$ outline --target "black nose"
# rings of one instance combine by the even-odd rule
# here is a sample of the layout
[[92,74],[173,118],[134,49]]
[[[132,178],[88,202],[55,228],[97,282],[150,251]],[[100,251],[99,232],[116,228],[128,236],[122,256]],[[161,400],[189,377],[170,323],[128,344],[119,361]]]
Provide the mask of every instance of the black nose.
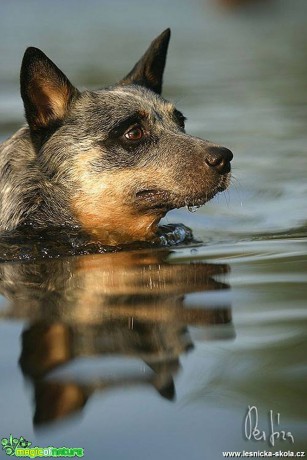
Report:
[[207,164],[209,166],[216,169],[220,174],[225,174],[229,172],[231,168],[230,163],[233,157],[232,153],[228,148],[222,147],[213,146],[213,147],[208,148],[206,152],[205,161]]

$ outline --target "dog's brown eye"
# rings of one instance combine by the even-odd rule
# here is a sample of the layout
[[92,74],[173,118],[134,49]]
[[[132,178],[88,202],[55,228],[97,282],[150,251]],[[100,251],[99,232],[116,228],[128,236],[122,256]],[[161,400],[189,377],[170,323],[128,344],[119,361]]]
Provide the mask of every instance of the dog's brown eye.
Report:
[[140,140],[143,136],[144,134],[143,129],[139,126],[134,126],[134,127],[128,130],[125,134],[126,139],[134,141]]

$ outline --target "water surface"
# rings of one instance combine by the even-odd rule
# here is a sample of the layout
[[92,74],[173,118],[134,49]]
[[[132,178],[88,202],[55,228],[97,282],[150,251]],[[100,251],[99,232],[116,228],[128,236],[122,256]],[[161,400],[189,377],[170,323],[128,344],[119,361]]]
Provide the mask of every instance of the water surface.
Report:
[[[203,246],[155,249],[1,264],[0,381],[1,437],[23,436],[34,445],[84,447],[88,459],[220,459],[223,451],[259,450],[306,451],[307,413],[306,395],[307,263],[306,245],[307,143],[306,119],[307,87],[306,38],[307,6],[305,0],[269,0],[238,8],[222,8],[221,2],[193,0],[189,2],[93,1],[1,2],[0,27],[0,137],[4,140],[23,123],[23,112],[18,86],[19,65],[25,48],[30,45],[38,46],[49,55],[78,87],[96,88],[114,82],[127,73],[154,36],[170,25],[173,31],[165,77],[164,95],[175,102],[188,117],[187,132],[231,147],[235,155],[232,187],[198,211],[176,210],[167,215],[164,223],[181,222],[191,227]],[[273,448],[267,441],[247,441],[243,428],[248,406],[258,407],[260,428],[267,431],[269,410],[280,413],[280,428],[293,433],[295,443],[278,440]]]

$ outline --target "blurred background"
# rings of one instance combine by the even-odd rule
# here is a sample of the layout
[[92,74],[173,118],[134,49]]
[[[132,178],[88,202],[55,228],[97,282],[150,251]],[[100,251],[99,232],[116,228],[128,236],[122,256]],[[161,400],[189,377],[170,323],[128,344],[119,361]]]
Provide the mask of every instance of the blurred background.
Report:
[[19,73],[22,56],[27,45],[39,47],[59,66],[74,84],[80,88],[99,88],[115,82],[128,72],[155,36],[167,27],[171,27],[172,33],[164,82],[164,97],[171,99],[187,117],[187,132],[230,147],[234,152],[232,188],[192,216],[185,210],[169,214],[167,221],[188,221],[198,236],[205,241],[231,239],[261,233],[282,232],[303,226],[306,221],[305,209],[307,158],[307,132],[306,127],[307,103],[307,63],[306,54],[307,32],[307,4],[305,0],[199,0],[143,1],[139,0],[41,1],[2,0],[0,6],[0,135],[2,140],[15,131],[23,122],[23,109],[19,91]]
[[[64,445],[85,447],[90,459],[220,459],[222,450],[256,450],[269,449],[266,443],[248,443],[242,433],[243,416],[248,405],[258,405],[265,428],[269,409],[280,412],[284,427],[295,435],[295,450],[306,450],[306,297],[307,95],[307,0],[64,0],[0,0],[0,141],[9,136],[24,122],[22,102],[19,93],[19,71],[23,54],[27,46],[38,46],[58,65],[76,87],[92,89],[109,85],[126,75],[154,38],[169,26],[172,32],[164,81],[164,97],[173,101],[187,117],[187,132],[226,146],[234,152],[232,186],[194,214],[185,209],[172,211],[165,218],[165,222],[182,222],[192,227],[194,234],[206,243],[196,249],[183,248],[174,250],[165,268],[159,257],[150,265],[146,257],[141,265],[126,267],[120,258],[99,259],[93,270],[90,257],[79,263],[88,269],[74,275],[74,267],[57,269],[5,264],[0,276],[7,292],[15,292],[20,304],[7,311],[8,302],[0,297],[1,334],[0,359],[1,388],[0,410],[3,414],[0,435],[23,435],[35,445]],[[44,367],[39,351],[46,329],[35,326],[36,317],[48,320],[57,288],[65,301],[56,313],[65,327],[73,330],[75,352],[101,353],[92,364],[91,373],[100,372],[106,380],[96,380],[79,362],[64,378],[70,383],[85,378],[85,399],[91,397],[82,415],[39,432],[32,428],[34,389],[23,380],[22,372],[30,377],[36,389],[34,360],[38,349],[38,362]],[[155,390],[133,384],[147,377],[144,361],[127,359],[126,352],[132,336],[135,341],[135,358],[146,357],[148,336],[168,354],[173,343],[169,336],[182,339],[188,330],[195,349],[175,362],[181,371],[176,381],[177,400],[173,403],[154,373]],[[148,326],[152,335],[142,326],[138,337],[133,314],[120,320],[119,332],[99,319],[107,309],[97,301],[112,294],[113,280],[118,280],[121,303],[123,282],[132,273],[132,288],[127,280],[128,312],[138,298],[141,325],[149,309],[142,304],[143,286],[158,289],[150,293],[153,304],[158,308],[159,318]],[[67,327],[65,305],[80,294],[79,308]],[[166,365],[150,363],[151,369],[168,377],[174,363],[169,360]],[[67,274],[68,292],[51,278],[61,274],[72,273],[73,287]],[[28,286],[31,294],[26,303],[12,287]],[[205,320],[195,325],[191,319],[196,311],[206,318],[217,316],[208,326]],[[212,324],[221,320],[221,307],[226,308],[227,328]],[[91,316],[90,299],[96,288],[96,316]],[[30,346],[31,333],[19,338],[25,326],[39,339]],[[107,349],[113,342],[119,356],[110,359]],[[166,322],[164,315],[167,310],[163,302],[169,302],[170,316]],[[293,446],[280,443],[278,448],[286,451]],[[71,257],[66,265],[80,264]],[[145,352],[140,345],[141,335],[145,341]],[[45,309],[45,295],[52,298]],[[195,264],[209,263],[203,270]],[[160,344],[156,330],[163,332]],[[139,291],[130,299],[135,285]],[[171,299],[165,298],[165,286]]]

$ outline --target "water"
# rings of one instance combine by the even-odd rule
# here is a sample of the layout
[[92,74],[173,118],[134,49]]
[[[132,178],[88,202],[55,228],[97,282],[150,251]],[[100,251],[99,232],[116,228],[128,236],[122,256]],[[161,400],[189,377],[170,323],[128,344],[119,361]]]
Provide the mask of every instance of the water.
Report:
[[[188,118],[187,132],[226,145],[235,153],[231,188],[192,214],[185,209],[169,212],[163,223],[181,222],[192,228],[195,236],[203,241],[203,245],[157,249],[152,248],[94,255],[1,264],[0,343],[0,437],[23,436],[35,446],[83,447],[87,459],[220,459],[223,451],[259,450],[306,451],[307,413],[306,395],[307,257],[306,241],[307,101],[306,27],[307,7],[305,0],[269,0],[237,8],[227,8],[214,1],[112,1],[23,2],[19,0],[0,4],[0,50],[2,63],[0,73],[0,136],[2,141],[23,123],[23,111],[18,91],[19,66],[25,47],[31,45],[41,47],[79,88],[94,88],[112,83],[127,73],[151,40],[169,25],[173,31],[165,76],[164,95],[173,100]],[[277,439],[274,448],[265,441],[246,440],[244,426],[248,405],[258,407],[260,429],[269,434],[269,410],[280,413],[280,429],[293,433],[294,443]]]

